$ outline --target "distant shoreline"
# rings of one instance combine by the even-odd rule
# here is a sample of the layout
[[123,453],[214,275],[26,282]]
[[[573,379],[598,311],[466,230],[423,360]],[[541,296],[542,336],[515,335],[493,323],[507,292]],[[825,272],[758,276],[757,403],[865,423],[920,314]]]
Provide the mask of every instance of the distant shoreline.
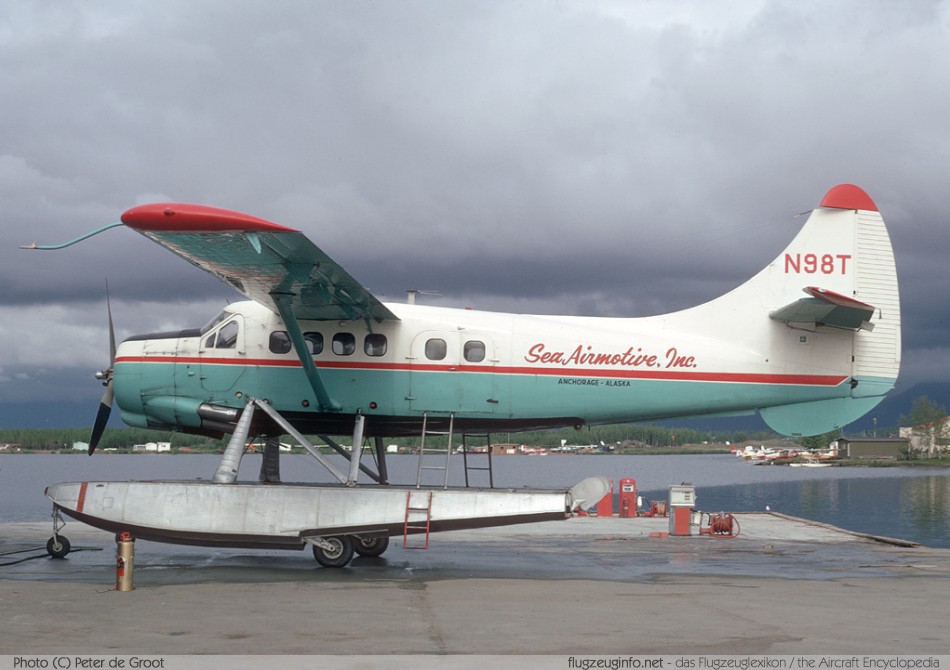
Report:
[[[580,455],[604,457],[619,456],[654,456],[733,455],[729,448],[691,447],[685,446],[669,448],[654,448],[608,452],[546,454],[560,458],[567,458]],[[926,459],[900,460],[888,458],[877,458],[873,459],[842,459],[831,462],[834,467],[857,467],[878,468],[901,467],[926,468],[937,470],[950,469],[950,459]],[[116,456],[151,456],[155,457],[176,456],[220,456],[222,452],[214,451],[191,450],[157,453],[153,452],[107,451],[96,452],[98,457]],[[85,451],[73,450],[28,450],[26,451],[0,451],[0,456],[11,455],[86,456]],[[764,465],[748,464],[755,467],[786,467],[794,461]],[[515,455],[527,456],[530,454],[495,454],[502,459]],[[412,452],[390,455],[413,456]],[[249,456],[260,452],[248,452]],[[328,449],[327,455],[335,453]],[[296,453],[303,454],[302,450]]]

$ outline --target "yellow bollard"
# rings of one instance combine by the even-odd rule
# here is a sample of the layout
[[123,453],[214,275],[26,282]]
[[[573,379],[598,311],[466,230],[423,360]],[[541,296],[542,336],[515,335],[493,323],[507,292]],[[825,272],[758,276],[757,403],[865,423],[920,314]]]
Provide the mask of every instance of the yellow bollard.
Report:
[[116,535],[117,550],[116,569],[116,591],[130,591],[134,589],[133,580],[134,548],[134,537],[128,532],[123,532]]

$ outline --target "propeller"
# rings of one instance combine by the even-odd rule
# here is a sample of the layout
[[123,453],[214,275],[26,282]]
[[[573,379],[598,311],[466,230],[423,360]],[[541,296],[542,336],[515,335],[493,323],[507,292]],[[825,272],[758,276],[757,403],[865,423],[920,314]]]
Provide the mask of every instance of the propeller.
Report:
[[94,452],[101,438],[109,419],[112,407],[114,394],[113,383],[113,370],[116,353],[115,335],[108,288],[108,284],[106,285],[110,348],[110,360],[109,367],[94,374],[105,387],[91,435],[89,444],[88,453],[91,457]]

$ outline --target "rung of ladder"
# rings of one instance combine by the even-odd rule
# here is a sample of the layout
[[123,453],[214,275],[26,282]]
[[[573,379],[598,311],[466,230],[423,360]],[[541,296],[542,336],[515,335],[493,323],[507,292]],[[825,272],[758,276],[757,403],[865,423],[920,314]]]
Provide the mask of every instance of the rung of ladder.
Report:
[[[449,460],[452,453],[452,439],[454,423],[454,413],[449,415],[449,429],[447,432],[439,431],[432,431],[428,430],[428,413],[423,413],[423,420],[420,447],[418,453],[418,465],[416,487],[418,488],[422,486],[422,474],[424,470],[443,470],[444,476],[442,484],[444,489],[448,487],[449,469]],[[426,451],[426,435],[433,436],[438,435],[440,436],[447,435],[447,445],[445,450],[432,450]],[[438,466],[424,465],[424,460],[427,453],[432,456],[445,456],[444,465]]]
[[[432,491],[420,492],[416,492],[424,495],[425,507],[418,504],[413,505],[413,491],[407,491],[406,510],[404,528],[404,543],[403,547],[407,549],[428,549],[431,517]],[[424,544],[410,544],[409,541],[410,530],[420,532],[415,534],[424,534]],[[424,519],[409,519],[412,514],[421,516],[424,515]]]
[[[466,487],[472,486],[469,475],[473,471],[483,471],[488,473],[488,484],[489,488],[494,488],[492,460],[492,456],[491,433],[486,433],[482,435],[467,434],[463,433],[462,437],[463,455],[463,467]],[[480,437],[485,437],[486,443],[486,451],[483,453],[469,453],[467,441],[467,437]],[[483,466],[479,466],[470,464],[470,457],[483,456],[487,457],[487,465]]]

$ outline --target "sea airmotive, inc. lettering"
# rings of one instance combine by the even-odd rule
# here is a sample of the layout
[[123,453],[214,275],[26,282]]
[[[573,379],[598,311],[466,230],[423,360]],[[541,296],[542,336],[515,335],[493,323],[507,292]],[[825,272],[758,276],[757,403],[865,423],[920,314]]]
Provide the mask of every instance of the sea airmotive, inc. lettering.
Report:
[[697,367],[695,356],[681,354],[676,347],[670,347],[663,356],[646,352],[641,348],[629,347],[625,352],[594,352],[592,345],[577,345],[571,352],[548,350],[542,342],[532,345],[524,359],[530,364],[555,364],[563,366],[585,366],[678,369]]
[[847,275],[848,263],[853,257],[849,254],[833,254],[795,253],[785,253],[785,274],[822,274],[827,275],[836,274]]

